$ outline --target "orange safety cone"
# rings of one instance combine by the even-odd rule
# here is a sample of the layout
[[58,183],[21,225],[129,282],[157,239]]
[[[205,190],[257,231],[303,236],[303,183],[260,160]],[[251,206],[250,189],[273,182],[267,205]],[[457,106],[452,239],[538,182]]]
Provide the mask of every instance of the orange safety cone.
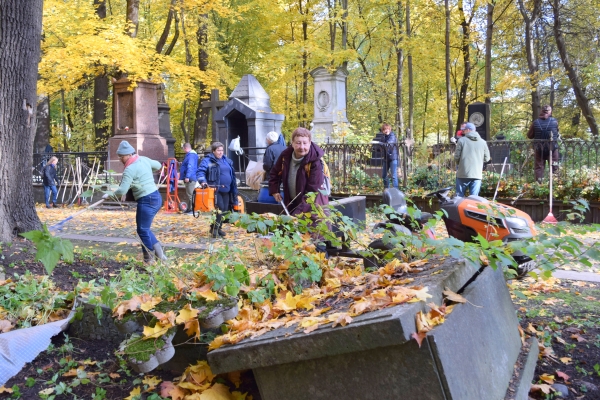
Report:
[[553,207],[553,164],[551,160],[552,156],[552,152],[550,152],[549,159],[549,212],[545,219],[541,222],[546,223],[554,224],[558,223],[557,219],[553,215],[552,211]]

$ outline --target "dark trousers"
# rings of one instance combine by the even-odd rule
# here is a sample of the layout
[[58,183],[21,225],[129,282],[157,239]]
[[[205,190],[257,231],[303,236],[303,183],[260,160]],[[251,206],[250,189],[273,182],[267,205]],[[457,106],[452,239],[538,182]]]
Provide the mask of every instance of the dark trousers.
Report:
[[136,220],[137,232],[143,244],[142,249],[143,253],[154,252],[153,247],[158,241],[153,233],[150,229],[154,218],[162,206],[162,198],[158,191],[152,193],[138,199],[137,200]]
[[216,191],[216,204],[217,208],[216,212],[217,212],[215,225],[211,226],[211,233],[214,228],[220,229],[222,222],[224,213],[228,213],[230,208],[230,192],[224,192]]
[[549,149],[535,149],[535,163],[534,167],[535,177],[538,182],[541,182],[544,176],[546,162],[550,163],[550,159],[552,163],[552,173],[555,174],[558,170],[558,166],[559,154],[558,149],[550,151]]

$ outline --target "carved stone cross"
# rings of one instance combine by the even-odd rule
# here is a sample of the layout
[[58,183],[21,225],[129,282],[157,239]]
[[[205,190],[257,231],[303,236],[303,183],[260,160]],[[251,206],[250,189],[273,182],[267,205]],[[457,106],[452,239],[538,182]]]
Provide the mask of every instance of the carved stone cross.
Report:
[[217,137],[217,125],[214,118],[218,110],[225,106],[228,101],[219,101],[219,89],[211,89],[211,96],[209,101],[203,101],[201,105],[203,109],[210,110],[212,125],[212,135],[213,139]]

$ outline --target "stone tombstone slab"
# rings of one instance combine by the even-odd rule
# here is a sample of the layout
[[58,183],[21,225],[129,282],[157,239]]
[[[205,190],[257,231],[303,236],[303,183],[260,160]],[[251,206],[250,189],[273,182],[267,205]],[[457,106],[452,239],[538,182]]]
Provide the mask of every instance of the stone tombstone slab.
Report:
[[113,137],[109,138],[107,169],[111,169],[117,172],[122,172],[124,167],[117,157],[116,151],[121,141],[126,139],[136,150],[137,154],[161,161],[166,161],[168,157],[168,146],[165,138],[160,135],[157,92],[158,85],[150,82],[138,82],[136,87],[131,88],[131,83],[128,79],[124,78],[115,82],[113,86],[113,108],[114,112],[113,121]]
[[341,129],[341,124],[348,124],[346,113],[346,84],[348,72],[345,68],[339,67],[332,73],[327,69],[323,67],[319,67],[310,72],[314,82],[314,115],[312,131],[315,136],[312,140],[320,142],[325,142],[329,141],[336,130]]
[[295,331],[295,327],[277,329],[264,335],[213,351],[208,354],[209,363],[213,372],[220,373],[237,370],[252,369],[263,400],[305,400],[334,399],[381,400],[414,399],[495,400],[504,398],[521,345],[514,308],[502,272],[486,268],[469,284],[477,269],[463,261],[449,259],[439,266],[440,273],[416,279],[414,284],[428,286],[433,302],[440,305],[444,288],[457,291],[468,283],[463,294],[471,303],[457,305],[444,323],[429,332],[421,347],[409,336],[416,331],[415,316],[418,311],[427,310],[424,302],[404,304],[361,315],[347,326],[334,328],[324,326],[309,334]]
[[246,155],[250,160],[261,161],[264,150],[267,146],[266,139],[267,133],[271,131],[281,133],[281,128],[284,118],[283,114],[274,113],[270,106],[270,97],[253,75],[244,75],[229,97],[229,101],[214,115],[214,121],[217,126],[216,136],[212,139],[226,145],[226,155],[233,160],[236,171],[239,167],[238,156],[229,150],[228,146],[231,141],[239,136],[241,148],[247,148]]
[[476,130],[483,139],[487,141],[491,139],[490,123],[490,119],[491,115],[490,110],[490,105],[486,103],[479,102],[475,102],[468,105],[468,122],[474,123]]

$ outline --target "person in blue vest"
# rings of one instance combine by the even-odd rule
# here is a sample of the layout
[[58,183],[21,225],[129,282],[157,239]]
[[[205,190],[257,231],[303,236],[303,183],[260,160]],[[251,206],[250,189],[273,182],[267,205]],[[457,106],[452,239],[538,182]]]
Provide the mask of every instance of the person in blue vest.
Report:
[[193,214],[193,210],[191,206],[197,181],[196,180],[196,172],[198,168],[198,155],[192,148],[191,143],[185,143],[182,148],[186,154],[181,164],[180,169],[179,179],[184,181],[186,192],[188,198],[187,209],[183,214]]
[[214,142],[211,146],[211,152],[203,158],[198,167],[196,174],[197,181],[201,186],[205,188],[209,186],[217,188],[215,194],[216,202],[216,219],[214,223],[210,225],[210,233],[213,238],[223,237],[227,235],[222,229],[223,213],[228,212],[232,207],[238,205],[238,192],[235,172],[232,161],[224,155],[224,145],[220,142]]
[[[44,167],[42,171],[42,177],[44,189],[44,193],[45,201],[46,208],[56,208],[57,194],[58,194],[56,184],[60,183],[59,182],[56,176],[56,165],[58,162],[58,157],[52,156]],[[52,193],[52,205],[50,205],[50,193]]]
[[270,176],[271,169],[281,154],[287,147],[283,135],[273,131],[270,131],[266,137],[266,141],[268,145],[265,151],[263,159],[263,168],[265,172],[266,180],[268,180]]

